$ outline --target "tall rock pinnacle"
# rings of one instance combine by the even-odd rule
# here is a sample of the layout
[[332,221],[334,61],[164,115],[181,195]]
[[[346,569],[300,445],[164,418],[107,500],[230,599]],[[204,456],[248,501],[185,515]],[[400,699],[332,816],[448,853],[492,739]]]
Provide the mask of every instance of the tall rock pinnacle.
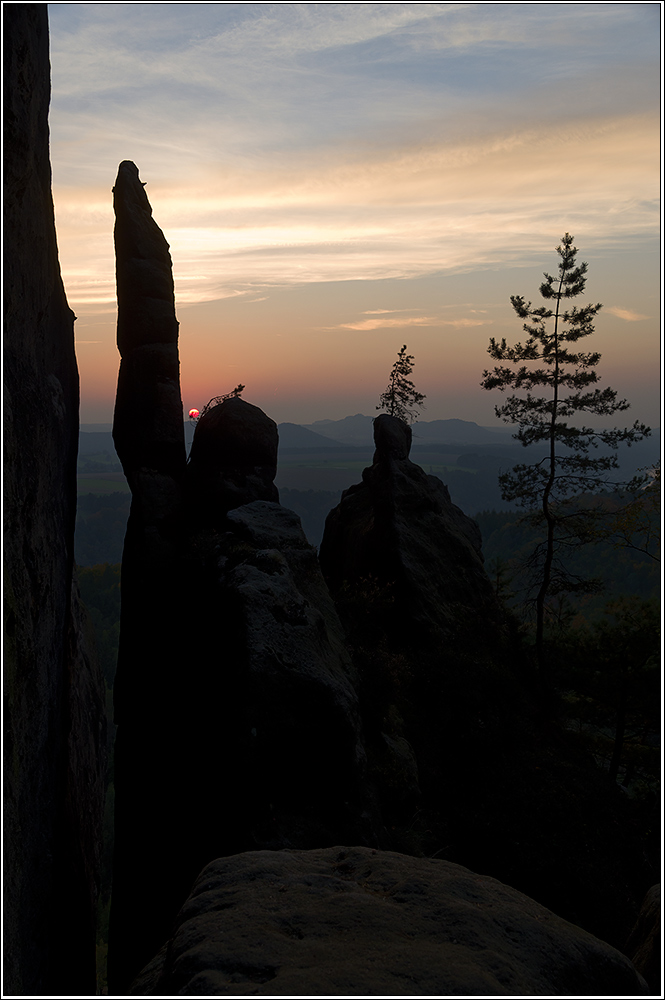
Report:
[[[118,667],[114,690],[114,714],[118,727],[115,750],[116,824],[113,896],[110,931],[109,976],[123,989],[154,947],[159,946],[163,928],[150,914],[168,913],[173,888],[155,871],[173,850],[179,835],[179,819],[170,820],[172,810],[182,817],[181,786],[174,777],[178,766],[174,736],[179,722],[180,700],[172,694],[181,682],[180,672],[184,657],[181,538],[183,519],[183,484],[186,464],[173,281],[168,244],[155,221],[136,166],[127,160],[120,165],[114,191],[118,311],[118,345],[121,355],[113,429],[115,446],[132,491],[132,501],[123,554],[121,618]],[[153,879],[145,874],[143,860],[150,855],[156,864]],[[142,890],[149,898],[148,912],[141,913],[138,903]]]
[[162,232],[152,217],[152,211],[136,166],[131,161],[122,161],[114,187],[116,269],[118,308],[117,341],[122,360],[120,369],[113,430],[115,444],[130,484],[138,470],[148,468],[180,479],[184,473],[185,455],[182,403],[179,384],[178,323],[175,313],[174,286],[169,248]]
[[[177,588],[179,584],[178,544],[182,519],[182,494],[186,463],[183,415],[179,380],[178,335],[171,261],[167,242],[155,221],[136,166],[127,160],[120,164],[114,192],[118,311],[118,345],[121,355],[113,428],[114,443],[132,491],[132,503],[123,556],[123,598],[120,659],[115,689],[116,722],[131,713],[138,718],[155,703],[154,681],[163,679],[163,668],[156,663],[161,645],[166,656],[172,649],[172,637],[163,635],[170,605],[177,617]],[[132,695],[122,702],[126,675],[131,674]]]

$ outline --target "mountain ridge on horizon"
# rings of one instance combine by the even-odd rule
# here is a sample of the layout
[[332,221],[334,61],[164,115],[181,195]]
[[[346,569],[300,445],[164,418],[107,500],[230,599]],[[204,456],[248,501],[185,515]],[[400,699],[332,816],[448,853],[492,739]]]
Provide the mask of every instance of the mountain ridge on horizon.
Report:
[[[478,444],[503,443],[513,436],[513,430],[508,427],[489,428],[479,425],[474,421],[469,421],[458,418],[428,420],[419,420],[411,425],[413,433],[413,443],[442,444],[452,443],[465,445]],[[337,420],[324,419],[300,426],[323,437],[334,438],[342,443],[373,445],[373,435],[372,426],[374,417],[359,413]]]
[[[283,447],[331,447],[349,445],[373,447],[373,416],[357,413],[337,420],[326,418],[309,423],[299,423],[292,421],[279,422],[280,441]],[[489,444],[505,442],[513,433],[510,428],[491,428],[458,418],[449,418],[429,421],[416,421],[412,426],[414,434],[414,444],[421,443]],[[79,431],[83,434],[111,433],[112,423],[81,423]],[[186,426],[191,422],[184,420]]]
[[[373,449],[373,417],[359,413],[336,420],[326,418],[307,424],[285,421],[278,424],[281,449],[324,449],[349,447]],[[413,445],[451,445],[464,447],[503,446],[516,444],[514,436],[515,427],[489,427],[458,418],[429,420],[412,423]],[[97,450],[101,447],[112,447],[112,423],[81,423],[80,428],[80,454]],[[652,461],[652,457],[646,458],[646,452],[659,451],[659,428],[653,427],[651,441],[643,446],[646,462]],[[191,432],[186,431],[191,421],[185,420],[187,444],[191,443]],[[103,445],[101,434],[109,436]]]

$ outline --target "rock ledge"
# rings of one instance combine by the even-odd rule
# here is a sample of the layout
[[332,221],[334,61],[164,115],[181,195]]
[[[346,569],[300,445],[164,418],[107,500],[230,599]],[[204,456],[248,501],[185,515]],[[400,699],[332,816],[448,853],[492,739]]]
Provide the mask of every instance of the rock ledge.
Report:
[[256,851],[216,860],[203,870],[179,915],[171,941],[133,984],[132,995],[249,995],[292,996],[341,995],[448,995],[477,996],[502,995],[641,996],[649,992],[627,957],[508,886],[443,860],[423,859],[358,847],[336,847],[310,851]]

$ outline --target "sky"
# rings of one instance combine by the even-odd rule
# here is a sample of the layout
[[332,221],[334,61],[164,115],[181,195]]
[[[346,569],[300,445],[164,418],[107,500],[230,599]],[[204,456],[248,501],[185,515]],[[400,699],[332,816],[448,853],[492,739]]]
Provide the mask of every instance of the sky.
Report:
[[75,312],[82,423],[111,422],[118,366],[111,190],[120,161],[134,160],[173,258],[185,410],[244,383],[244,397],[278,421],[306,422],[374,411],[402,344],[415,359],[412,379],[427,398],[423,420],[459,418],[497,426],[494,408],[504,396],[480,388],[490,337],[519,341],[523,334],[509,297],[518,293],[538,304],[542,272],[556,273],[560,238],[569,231],[590,271],[581,304],[603,302],[588,349],[602,353],[598,374],[633,406],[608,423],[660,422],[660,3],[51,3],[51,154],[59,254],[68,301]]

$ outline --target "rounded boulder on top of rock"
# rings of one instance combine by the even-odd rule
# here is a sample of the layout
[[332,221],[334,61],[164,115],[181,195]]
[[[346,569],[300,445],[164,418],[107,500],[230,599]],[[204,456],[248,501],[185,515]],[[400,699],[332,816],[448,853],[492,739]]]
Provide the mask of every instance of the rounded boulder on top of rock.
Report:
[[277,469],[278,432],[276,423],[259,408],[238,397],[230,397],[202,414],[197,424],[192,444],[188,466],[188,486],[199,521],[213,524],[230,510],[258,500],[278,502],[279,496],[273,481]]
[[276,423],[259,408],[238,397],[230,397],[203,414],[197,424],[190,456],[191,463],[204,463],[211,469],[222,471],[231,468],[263,467],[275,477],[277,465],[278,433]]
[[402,420],[396,417],[385,414],[381,414],[374,419],[374,439],[376,449],[373,462],[389,459],[403,460],[408,459],[412,441],[412,428]]

